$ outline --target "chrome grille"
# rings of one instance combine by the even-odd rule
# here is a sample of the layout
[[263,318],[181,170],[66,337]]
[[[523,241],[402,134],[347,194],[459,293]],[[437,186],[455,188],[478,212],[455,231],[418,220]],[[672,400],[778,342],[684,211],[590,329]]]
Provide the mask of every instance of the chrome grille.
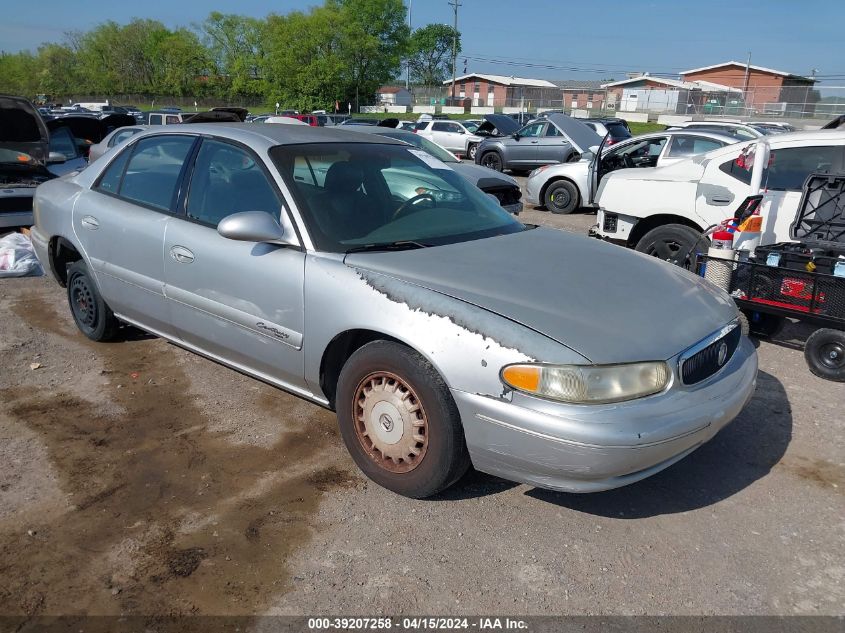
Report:
[[700,350],[687,357],[682,359],[680,370],[682,380],[686,385],[695,384],[702,381],[716,373],[728,363],[739,344],[741,337],[741,328],[736,324],[730,331],[720,336]]

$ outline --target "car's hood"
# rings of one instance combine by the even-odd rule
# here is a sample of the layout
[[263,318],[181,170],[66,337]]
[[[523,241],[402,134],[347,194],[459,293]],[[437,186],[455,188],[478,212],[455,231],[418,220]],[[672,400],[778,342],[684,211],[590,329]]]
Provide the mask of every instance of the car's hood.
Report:
[[205,123],[228,122],[242,122],[236,113],[218,110],[207,111],[183,115],[182,123]]
[[226,112],[230,113],[235,114],[240,122],[244,122],[248,115],[248,111],[246,108],[236,107],[215,107],[210,110],[214,112],[215,111]]
[[30,164],[43,166],[46,162],[48,153],[49,135],[46,125],[33,105],[25,99],[19,97],[0,95],[0,149],[7,150],[2,153],[11,157],[17,162],[24,162],[17,160],[17,153],[21,153],[31,157]]
[[489,168],[473,164],[460,162],[449,163],[449,166],[462,176],[474,184],[478,185],[480,181],[485,180],[489,181],[496,180],[502,185],[519,186],[515,179],[505,174],[499,173]]
[[538,228],[514,234],[445,246],[386,253],[360,253],[347,256],[346,263],[368,275],[379,273],[465,301],[524,325],[572,349],[597,364],[669,359],[723,326],[736,316],[736,308],[731,298],[701,278],[651,257],[589,238],[547,228]]
[[591,128],[579,120],[560,113],[553,113],[547,116],[549,121],[553,122],[564,134],[579,153],[583,154],[589,151],[594,151],[599,147],[602,142],[602,137]]
[[484,116],[484,121],[476,130],[474,134],[487,137],[492,136],[506,136],[514,133],[521,127],[518,122],[510,117],[499,114],[489,114]]
[[106,129],[106,134],[118,128],[128,126],[133,126],[138,123],[133,115],[129,114],[114,113],[101,118],[100,121]]
[[107,135],[108,129],[102,120],[90,117],[69,115],[51,120],[46,123],[47,127],[51,131],[55,130],[61,127],[68,127],[74,137],[87,140],[93,143],[98,143]]

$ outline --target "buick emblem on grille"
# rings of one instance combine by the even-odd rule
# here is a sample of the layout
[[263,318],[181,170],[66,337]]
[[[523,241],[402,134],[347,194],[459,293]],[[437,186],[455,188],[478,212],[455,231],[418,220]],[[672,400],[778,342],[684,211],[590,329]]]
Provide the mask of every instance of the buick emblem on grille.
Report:
[[725,363],[727,359],[728,349],[727,343],[723,341],[719,346],[717,354],[717,363],[720,368]]

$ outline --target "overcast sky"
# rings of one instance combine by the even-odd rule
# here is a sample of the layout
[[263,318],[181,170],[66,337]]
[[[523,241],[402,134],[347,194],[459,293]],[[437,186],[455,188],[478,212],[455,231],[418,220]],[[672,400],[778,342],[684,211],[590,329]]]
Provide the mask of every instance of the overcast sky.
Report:
[[[845,86],[845,3],[841,0],[697,0],[606,0],[601,3],[565,0],[461,0],[459,23],[464,49],[458,60],[458,75],[463,71],[465,58],[468,71],[552,79],[621,79],[627,71],[645,71],[665,75],[733,59],[745,61],[750,50],[752,64],[807,75],[815,70],[826,86]],[[135,17],[158,19],[170,27],[189,26],[202,21],[212,10],[262,17],[271,12],[284,13],[292,9],[305,9],[318,3],[306,0],[240,0],[236,3],[213,0],[145,0],[141,2],[97,2],[70,0],[40,0],[33,2],[14,2],[14,11],[5,11],[0,27],[0,49],[9,52],[35,48],[44,41],[62,41],[64,31],[90,28],[108,19],[124,23]],[[454,16],[447,0],[405,0],[406,7],[412,1],[412,26],[416,28],[432,22],[451,23]]]

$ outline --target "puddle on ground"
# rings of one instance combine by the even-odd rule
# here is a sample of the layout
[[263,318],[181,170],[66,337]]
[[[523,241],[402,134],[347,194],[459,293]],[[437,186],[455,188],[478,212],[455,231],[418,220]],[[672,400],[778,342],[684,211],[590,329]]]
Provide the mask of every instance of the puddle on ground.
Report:
[[[0,409],[39,435],[73,509],[53,522],[31,525],[31,533],[11,533],[0,526],[0,611],[6,615],[81,614],[254,614],[287,589],[289,577],[285,558],[310,540],[311,524],[325,491],[361,484],[361,476],[344,468],[331,449],[339,443],[334,415],[315,406],[305,425],[284,433],[272,447],[232,444],[223,433],[213,432],[195,398],[187,397],[191,384],[176,362],[177,350],[160,339],[135,340],[105,345],[91,343],[80,334],[70,334],[51,306],[35,295],[13,306],[13,311],[42,330],[66,338],[98,355],[111,382],[98,393],[18,387],[0,390]],[[122,413],[103,412],[96,401],[110,398]],[[285,416],[279,400],[274,399],[280,420]],[[280,402],[298,402],[293,396]]]

